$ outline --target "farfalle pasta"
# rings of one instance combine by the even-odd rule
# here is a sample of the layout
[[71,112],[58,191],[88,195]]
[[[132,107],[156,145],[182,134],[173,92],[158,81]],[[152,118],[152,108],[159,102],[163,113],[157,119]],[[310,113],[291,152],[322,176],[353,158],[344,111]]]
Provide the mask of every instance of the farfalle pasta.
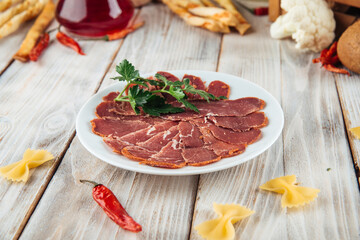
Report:
[[213,205],[214,211],[220,216],[218,218],[204,222],[196,226],[195,228],[202,237],[208,240],[229,240],[234,239],[235,235],[235,230],[233,224],[244,218],[248,217],[254,213],[254,211],[239,205],[235,204],[220,204],[214,203]]
[[273,179],[260,186],[260,190],[261,189],[278,193],[283,194],[281,201],[281,205],[284,209],[284,207],[297,207],[303,205],[312,201],[318,196],[319,189],[304,187],[299,186],[295,185],[296,181],[296,175],[291,175],[289,176],[285,176]]
[[35,150],[27,149],[24,154],[22,160],[0,168],[0,176],[2,176],[7,179],[13,181],[21,181],[25,182],[28,180],[29,176],[29,169],[37,167],[46,162],[50,160],[54,159],[54,156],[49,152],[45,150]]
[[351,128],[350,131],[354,137],[360,140],[360,127],[354,127],[356,128]]

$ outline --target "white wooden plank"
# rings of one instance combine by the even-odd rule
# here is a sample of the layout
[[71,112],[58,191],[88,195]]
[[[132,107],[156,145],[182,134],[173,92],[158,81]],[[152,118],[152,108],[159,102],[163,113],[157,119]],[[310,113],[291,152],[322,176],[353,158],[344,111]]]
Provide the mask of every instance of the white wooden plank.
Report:
[[[215,173],[201,175],[198,190],[194,213],[191,235],[191,239],[201,239],[194,227],[202,222],[217,217],[212,208],[212,202],[223,203],[236,203],[250,208],[256,211],[254,215],[236,224],[236,239],[268,239],[272,236],[275,239],[286,239],[287,234],[286,229],[277,227],[286,224],[286,220],[281,217],[281,207],[276,196],[268,194],[262,194],[257,187],[272,177],[284,175],[282,137],[280,137],[272,147],[258,157],[237,167]],[[224,72],[236,75],[242,77],[262,86],[281,102],[281,95],[280,54],[278,42],[268,37],[269,26],[266,17],[254,17],[244,12],[245,17],[251,22],[253,31],[245,36],[240,36],[236,34],[225,35],[223,39],[222,52],[219,61],[219,72]],[[233,93],[237,89],[232,89]]]
[[20,160],[24,151],[28,148],[43,148],[52,152],[58,158],[31,172],[30,180],[26,184],[20,183],[12,183],[2,178],[0,180],[0,235],[0,239],[9,239],[18,236],[37,203],[59,163],[59,157],[66,148],[74,133],[75,118],[79,109],[88,98],[93,94],[106,70],[111,62],[120,42],[82,42],[83,50],[88,55],[82,56],[54,41],[36,63],[32,62],[26,63],[15,62],[0,76],[0,166]]
[[360,76],[357,74],[352,74],[352,76],[350,77],[342,75],[335,75],[336,83],[340,100],[344,117],[345,124],[348,132],[348,137],[352,152],[355,170],[356,171],[359,185],[360,185],[360,141],[353,136],[349,130],[349,129],[360,126],[360,90]]
[[33,20],[22,25],[17,31],[10,35],[4,38],[0,39],[0,74],[3,72],[12,60],[13,55],[17,52],[20,47],[22,42],[26,35],[28,31],[31,27],[33,23]]
[[[195,199],[198,176],[182,177],[165,177],[134,173],[112,167],[91,156],[80,144],[76,137],[33,214],[21,237],[27,239],[57,238],[62,239],[70,238],[87,239],[187,239],[189,234],[193,204]],[[140,17],[146,21],[146,26],[127,37],[101,87],[102,88],[114,83],[110,78],[116,75],[115,70],[115,65],[125,58],[132,62],[142,73],[170,69],[194,69],[215,70],[220,46],[220,35],[212,33],[185,25],[183,21],[173,15],[165,6],[158,4],[153,4],[142,8]],[[96,180],[109,186],[114,192],[127,210],[143,227],[143,231],[137,234],[125,231],[120,228],[107,217],[91,198],[90,188],[86,186],[80,186],[77,181],[82,178]],[[65,202],[64,199],[71,199],[71,205]],[[58,211],[62,212],[59,217],[54,217]],[[41,231],[35,230],[38,226],[42,227]],[[63,194],[61,198],[56,197],[59,193]]]
[[[317,64],[312,64],[312,60],[317,54],[299,54],[294,48],[290,41],[281,42],[283,87],[283,107],[285,112],[284,149],[285,175],[296,174],[301,185],[317,187],[321,190],[318,199],[310,205],[299,210],[288,210],[287,215],[287,228],[289,236],[296,239],[357,239],[360,234],[360,197],[351,155],[347,139],[340,105],[333,74],[322,70]],[[327,168],[332,168],[328,172]]]
[[[193,226],[216,216],[212,210],[212,202],[230,203],[234,202],[247,206],[256,211],[254,215],[237,225],[237,239],[357,239],[360,233],[359,214],[360,204],[359,195],[350,153],[344,129],[341,111],[332,73],[323,73],[319,66],[311,64],[312,54],[300,53],[294,49],[294,43],[289,40],[279,42],[281,48],[276,47],[276,43],[270,39],[266,22],[255,24],[254,38],[235,40],[234,36],[224,37],[223,46],[223,51],[220,57],[219,71],[225,71],[237,74],[258,83],[274,94],[279,99],[279,91],[282,91],[281,100],[285,115],[285,125],[283,133],[283,148],[279,142],[268,151],[257,159],[233,169],[214,174],[202,175],[200,179],[199,188],[194,215]],[[280,196],[272,193],[263,192],[258,189],[259,185],[274,177],[295,174],[302,185],[319,188],[321,192],[316,202],[299,209],[280,210]],[[191,234],[191,239],[201,239],[193,228]],[[277,65],[280,50],[281,56],[281,66]],[[240,58],[235,60],[234,54]],[[226,51],[228,45],[231,49]],[[326,170],[331,167],[331,171]]]

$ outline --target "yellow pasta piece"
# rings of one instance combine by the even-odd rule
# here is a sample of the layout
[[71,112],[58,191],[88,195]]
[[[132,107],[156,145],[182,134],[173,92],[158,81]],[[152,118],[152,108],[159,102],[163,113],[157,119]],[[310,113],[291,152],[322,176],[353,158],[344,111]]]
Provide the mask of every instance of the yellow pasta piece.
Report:
[[213,207],[215,212],[219,215],[219,218],[207,221],[200,224],[195,227],[195,228],[202,237],[208,240],[229,240],[234,239],[235,235],[235,230],[233,224],[253,214],[255,212],[237,204],[221,204],[213,203]]
[[355,138],[360,139],[360,127],[354,127],[356,128],[351,128],[350,131]]
[[303,205],[312,201],[318,196],[319,189],[297,186],[295,185],[296,179],[296,175],[292,175],[288,176],[285,176],[273,179],[260,186],[260,189],[271,191],[278,193],[283,194],[281,201],[281,205],[284,209],[284,207],[297,207]]
[[14,163],[0,168],[0,176],[2,176],[7,179],[13,181],[21,181],[25,182],[28,180],[29,176],[29,169],[37,167],[46,162],[50,160],[54,159],[54,156],[49,152],[45,150],[35,150],[27,149],[23,155],[23,159],[19,161]]

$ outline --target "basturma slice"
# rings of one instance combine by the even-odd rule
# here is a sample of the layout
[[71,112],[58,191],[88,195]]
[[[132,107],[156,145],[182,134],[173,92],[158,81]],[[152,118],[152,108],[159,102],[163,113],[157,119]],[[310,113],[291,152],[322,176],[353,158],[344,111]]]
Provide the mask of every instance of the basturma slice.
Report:
[[114,101],[114,99],[121,93],[119,92],[110,92],[109,94],[103,97],[103,101]]
[[95,119],[91,120],[92,127],[92,131],[96,134],[103,137],[110,136],[117,137],[121,137],[125,135],[138,130],[143,129],[150,126],[150,124],[146,123],[147,122],[137,120],[135,121],[131,121],[115,119]]
[[209,164],[220,160],[221,156],[216,155],[213,151],[203,147],[198,147],[194,148],[186,148],[182,149],[182,155],[187,164],[187,165],[196,166],[200,166]]
[[161,151],[151,156],[152,157],[147,160],[140,163],[152,166],[167,168],[179,168],[183,167],[187,164],[186,163],[182,155],[182,149],[179,145],[179,139],[180,141],[179,134],[171,140],[168,144],[161,149]]
[[247,131],[251,129],[252,128],[260,128],[265,126],[268,124],[268,120],[264,113],[265,112],[255,112],[243,117],[231,117],[221,116],[217,117],[211,116],[207,118],[209,120],[217,126],[230,129],[234,131],[242,132],[243,131]]
[[[185,74],[182,80],[185,80],[183,79],[188,78],[189,80],[190,85],[191,85],[196,89],[206,91],[206,87],[204,83],[201,79],[202,78],[192,75]],[[186,93],[186,94],[188,97],[188,99],[194,100],[198,99],[202,99],[203,98],[198,95],[195,95],[190,93]]]
[[205,148],[206,148],[213,151],[216,155],[223,157],[229,157],[237,155],[245,151],[246,147],[246,145],[241,143],[235,144],[230,144],[219,140],[215,138],[207,128],[207,124],[203,123],[200,121],[196,121],[196,124],[199,128],[202,134]]
[[246,98],[242,98],[234,100],[210,101],[212,102],[200,101],[191,101],[191,103],[195,105],[198,109],[199,113],[193,111],[188,109],[181,113],[171,114],[162,115],[161,117],[168,120],[183,120],[181,121],[189,120],[195,118],[200,118],[206,116],[245,116],[249,114],[264,108],[265,102],[258,98],[248,97]]
[[105,117],[114,117],[126,115],[125,116],[131,115],[129,116],[139,117],[133,110],[128,102],[123,102],[105,101],[107,102],[102,102],[96,107],[96,111],[95,112],[96,116],[100,118]]
[[261,134],[261,130],[254,128],[248,131],[242,132],[237,132],[227,129],[219,127],[218,127],[213,124],[208,123],[207,129],[211,131],[212,135],[217,139],[227,143],[234,144],[243,144],[248,145],[253,143],[260,138]]
[[215,80],[210,83],[208,88],[207,91],[207,92],[212,94],[216,97],[220,97],[223,96],[227,98],[229,98],[230,92],[230,86],[223,82],[218,80]]
[[147,161],[152,155],[157,153],[173,139],[178,133],[178,131],[177,126],[172,126],[169,130],[159,133],[147,140],[143,142],[137,144],[137,146],[126,146],[126,147],[122,149],[121,153],[125,156],[131,159],[139,161]]
[[113,149],[113,151],[121,154],[122,149],[126,147],[127,146],[132,146],[142,142],[144,142],[159,133],[163,132],[172,127],[177,125],[179,123],[175,122],[168,121],[166,122],[159,123],[149,127],[128,134],[120,138],[108,137],[104,137],[103,139],[105,143]]
[[202,135],[199,129],[193,124],[189,122],[180,122],[178,128],[179,128],[180,146],[180,147],[185,148],[189,148],[189,147],[193,148],[198,147],[202,147],[203,145],[203,141],[201,138]]

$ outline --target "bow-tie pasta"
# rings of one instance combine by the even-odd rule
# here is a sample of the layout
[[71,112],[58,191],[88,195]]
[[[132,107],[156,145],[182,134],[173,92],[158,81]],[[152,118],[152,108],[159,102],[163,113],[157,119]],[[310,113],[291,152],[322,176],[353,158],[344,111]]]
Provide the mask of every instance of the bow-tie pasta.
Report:
[[286,176],[273,179],[260,186],[260,189],[271,191],[283,194],[281,202],[282,207],[297,207],[313,201],[317,196],[320,191],[319,189],[297,186],[296,184],[295,186],[296,178],[295,174],[290,176]]
[[355,137],[358,139],[360,139],[360,127],[354,127],[356,128],[351,128],[350,131],[353,135]]
[[29,176],[29,169],[37,167],[46,162],[50,160],[54,159],[54,156],[49,152],[45,150],[35,150],[27,149],[24,154],[22,160],[0,168],[0,176],[2,176],[9,180],[16,181],[21,181],[25,182],[28,180]]
[[213,206],[214,210],[219,216],[219,218],[207,221],[200,224],[195,227],[195,228],[202,237],[208,240],[229,240],[234,239],[235,235],[235,230],[233,226],[234,223],[253,214],[254,211],[236,204],[218,204],[214,203]]

